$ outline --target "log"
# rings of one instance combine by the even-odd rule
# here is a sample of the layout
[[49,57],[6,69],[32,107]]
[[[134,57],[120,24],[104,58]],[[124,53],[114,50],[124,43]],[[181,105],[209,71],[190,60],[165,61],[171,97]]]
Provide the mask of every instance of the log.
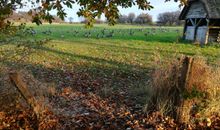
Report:
[[22,75],[17,72],[13,72],[9,74],[9,76],[11,80],[14,84],[15,86],[22,96],[27,102],[33,110],[38,117],[45,111],[48,110],[49,107],[44,104],[46,104],[45,101],[42,101],[42,98],[36,98],[36,93],[32,92],[35,90],[30,90],[34,88],[29,87],[26,82],[21,78],[23,78]]

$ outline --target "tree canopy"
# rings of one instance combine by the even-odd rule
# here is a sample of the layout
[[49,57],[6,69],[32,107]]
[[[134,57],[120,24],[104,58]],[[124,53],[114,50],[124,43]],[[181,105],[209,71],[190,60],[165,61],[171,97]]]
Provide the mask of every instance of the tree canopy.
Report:
[[181,12],[179,11],[175,11],[171,12],[167,12],[161,13],[158,15],[158,24],[161,25],[166,25],[170,26],[175,25],[179,25],[183,24],[179,18]]
[[[135,5],[137,5],[139,9],[145,10],[149,10],[153,8],[153,7],[149,1],[150,0],[0,0],[0,27],[3,26],[5,19],[10,15],[17,9],[24,7],[29,4],[31,4],[32,9],[30,9],[29,13],[33,18],[33,22],[37,24],[42,24],[41,20],[46,20],[51,23],[53,19],[53,17],[51,14],[51,10],[56,10],[57,12],[57,16],[63,19],[67,16],[64,7],[73,8],[73,4],[77,4],[81,6],[77,13],[78,15],[86,18],[88,22],[87,21],[87,25],[91,26],[93,23],[95,18],[100,17],[103,13],[110,25],[114,25],[119,17],[119,11],[118,7],[126,8],[131,7]],[[185,4],[187,0],[180,0],[181,4]],[[176,2],[179,0],[173,0]],[[164,0],[167,1],[171,1],[169,0]]]
[[135,20],[136,23],[141,24],[152,24],[152,20],[153,22],[152,17],[152,16],[146,13],[141,13],[140,16],[139,14]]

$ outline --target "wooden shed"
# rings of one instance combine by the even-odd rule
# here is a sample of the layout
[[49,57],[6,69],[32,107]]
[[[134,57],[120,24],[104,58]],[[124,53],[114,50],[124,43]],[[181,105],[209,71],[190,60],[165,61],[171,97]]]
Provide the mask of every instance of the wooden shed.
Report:
[[220,42],[220,0],[188,0],[188,4],[184,7],[180,15],[180,20],[185,20],[185,24],[183,36],[184,39],[192,41],[197,41],[201,43],[202,44],[206,44],[209,42]]

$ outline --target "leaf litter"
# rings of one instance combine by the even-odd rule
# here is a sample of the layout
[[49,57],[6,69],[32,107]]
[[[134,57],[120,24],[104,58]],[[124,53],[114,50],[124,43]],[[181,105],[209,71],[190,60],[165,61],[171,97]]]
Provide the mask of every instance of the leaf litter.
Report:
[[[100,97],[96,92],[99,90],[102,83],[98,80],[94,81],[95,82],[81,80],[79,78],[74,83],[76,87],[72,87],[62,86],[66,83],[60,83],[62,87],[50,89],[51,84],[42,83],[34,78],[30,73],[25,70],[21,71],[25,76],[30,83],[35,82],[34,85],[45,91],[47,94],[42,94],[42,90],[36,93],[44,96],[44,100],[46,100],[50,108],[44,110],[39,118],[33,110],[20,95],[13,85],[8,77],[8,72],[11,70],[1,69],[0,82],[1,88],[5,94],[3,97],[8,98],[7,100],[1,97],[1,106],[0,119],[0,129],[25,129],[30,130],[34,129],[49,130],[57,129],[61,130],[74,129],[85,129],[89,130],[104,129],[127,129],[125,130],[135,129],[139,130],[146,129],[193,129],[197,128],[204,129],[220,129],[220,119],[218,115],[214,116],[199,122],[195,122],[193,125],[187,124],[180,124],[176,122],[170,117],[162,115],[158,112],[149,113],[144,113],[141,107],[137,107],[134,101],[125,98],[127,94],[126,92],[113,93],[105,98]],[[82,79],[90,76],[85,74]],[[89,86],[93,86],[92,89],[88,89]],[[67,74],[77,78],[72,74]],[[27,85],[31,86],[34,84],[29,84]]]

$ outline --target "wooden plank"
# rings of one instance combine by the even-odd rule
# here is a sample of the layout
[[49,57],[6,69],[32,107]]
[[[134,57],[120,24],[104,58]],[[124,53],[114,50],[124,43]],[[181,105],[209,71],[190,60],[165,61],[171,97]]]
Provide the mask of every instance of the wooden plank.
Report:
[[196,41],[197,41],[202,45],[206,44],[207,42],[207,36],[208,28],[205,26],[201,26],[199,27],[198,27],[196,35]]
[[220,26],[209,26],[209,29],[220,29]]
[[9,76],[11,80],[20,93],[24,98],[36,114],[39,117],[42,113],[43,112],[45,111],[43,110],[48,110],[48,107],[44,105],[43,101],[38,99],[39,98],[36,98],[29,88],[26,82],[25,83],[22,79],[21,73],[20,75],[18,72],[12,72],[14,73],[10,73]]
[[201,23],[203,19],[199,19],[199,20],[196,24],[196,26],[199,26],[200,22]]
[[196,27],[196,24],[190,17],[190,21],[194,27],[195,25]]
[[188,86],[188,82],[191,74],[191,70],[193,65],[194,59],[192,57],[188,57],[187,61],[188,59],[187,63],[188,62],[187,68],[186,72],[187,70],[186,75],[186,77],[185,80],[186,78],[184,88],[187,88]]
[[186,29],[185,35],[185,39],[188,40],[192,41],[196,39],[194,38],[195,36],[195,32],[196,30],[194,29],[197,29],[193,26],[187,26]]
[[186,35],[187,24],[188,20],[186,20],[184,24],[183,37],[181,38],[185,39]]

